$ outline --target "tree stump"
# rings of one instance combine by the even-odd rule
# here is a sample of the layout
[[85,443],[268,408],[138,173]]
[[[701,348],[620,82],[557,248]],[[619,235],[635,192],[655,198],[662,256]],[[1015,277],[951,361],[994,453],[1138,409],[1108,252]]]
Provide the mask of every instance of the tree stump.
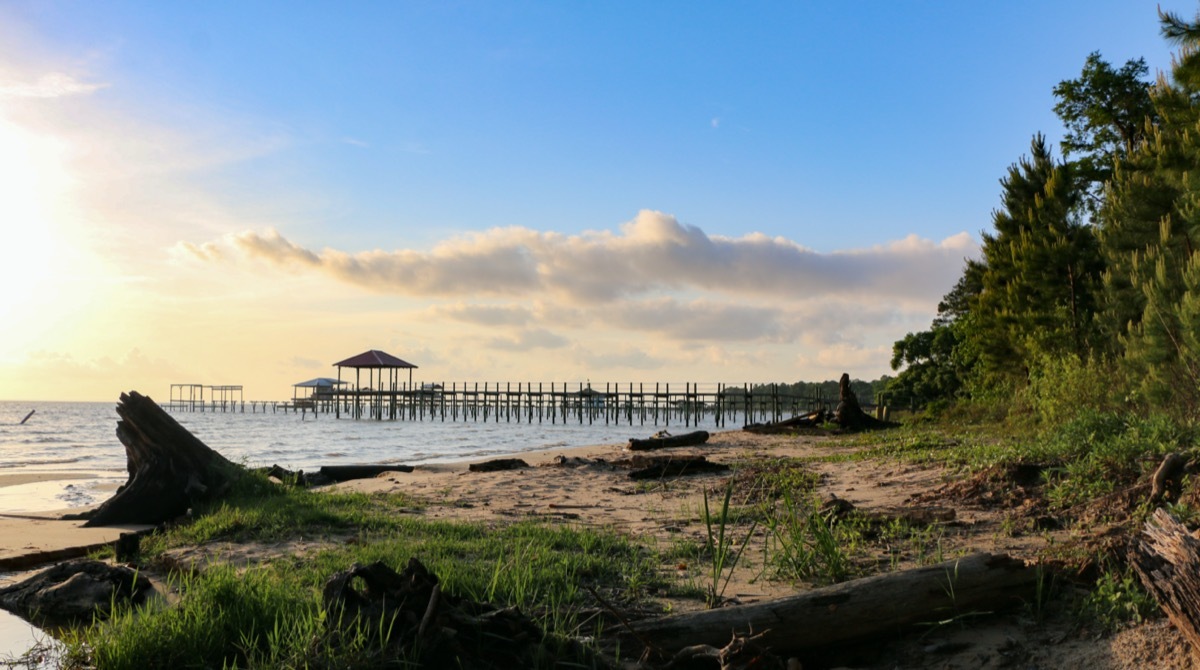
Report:
[[196,503],[220,496],[236,481],[247,474],[243,468],[231,462],[207,446],[178,423],[150,398],[132,391],[122,395],[116,410],[121,419],[117,424],[116,435],[126,449],[128,480],[115,494],[96,509],[79,514],[64,515],[63,519],[87,519],[85,526],[106,526],[120,524],[158,524],[183,515]]
[[1170,620],[1190,643],[1195,651],[1200,652],[1200,540],[1193,536],[1184,525],[1163,509],[1159,507],[1146,522],[1142,536],[1131,551],[1131,562],[1144,586],[1155,598]]
[[848,373],[843,373],[839,381],[839,403],[834,412],[834,422],[844,429],[857,430],[883,428],[895,426],[896,424],[880,420],[863,412],[856,396],[852,390]]

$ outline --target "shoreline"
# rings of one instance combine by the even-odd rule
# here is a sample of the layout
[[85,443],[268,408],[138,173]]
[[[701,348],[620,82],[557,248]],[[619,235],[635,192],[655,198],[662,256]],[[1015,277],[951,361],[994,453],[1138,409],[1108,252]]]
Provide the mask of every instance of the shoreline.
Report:
[[[0,473],[0,490],[7,487],[49,482],[100,479],[105,479],[120,476],[123,473],[104,471],[90,470],[86,471],[72,470],[55,471],[45,470],[32,470],[9,473]],[[4,510],[0,508],[0,514]]]

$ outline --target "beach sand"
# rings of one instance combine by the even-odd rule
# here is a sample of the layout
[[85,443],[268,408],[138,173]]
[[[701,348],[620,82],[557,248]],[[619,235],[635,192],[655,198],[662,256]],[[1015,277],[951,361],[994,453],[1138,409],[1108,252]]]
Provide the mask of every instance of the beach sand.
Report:
[[149,528],[141,525],[116,526],[101,528],[83,528],[83,521],[61,521],[63,514],[80,512],[94,505],[67,506],[70,500],[103,500],[120,484],[111,474],[86,471],[31,471],[0,474],[0,571],[23,569],[41,562],[56,560],[61,556],[79,555],[88,549],[115,541],[121,533]]

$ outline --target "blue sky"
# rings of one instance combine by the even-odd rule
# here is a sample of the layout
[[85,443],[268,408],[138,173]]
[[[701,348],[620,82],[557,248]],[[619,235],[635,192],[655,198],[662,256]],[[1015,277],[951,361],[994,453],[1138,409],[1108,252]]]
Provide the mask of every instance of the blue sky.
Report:
[[[508,353],[564,357],[538,373],[703,378],[715,371],[754,380],[785,370],[788,378],[836,376],[838,354],[865,379],[885,372],[889,343],[930,320],[999,200],[999,178],[1028,148],[1033,133],[1059,138],[1052,86],[1078,75],[1086,57],[1099,50],[1114,65],[1143,56],[1153,71],[1169,67],[1171,48],[1159,38],[1155,4],[1149,2],[0,2],[0,116],[38,146],[66,147],[60,164],[76,222],[58,221],[56,243],[78,245],[94,286],[160,286],[157,304],[186,300],[182,286],[211,281],[267,287],[222,317],[204,317],[229,325],[298,290],[305,280],[313,308],[360,320],[365,313],[403,313],[428,322],[426,331],[389,327],[378,347],[413,352],[467,377],[488,359],[464,360],[437,328],[493,327],[498,313],[515,329],[493,344]],[[840,263],[873,249],[941,247],[934,256],[908,256],[910,274],[882,272],[833,304],[792,305],[788,318],[773,312],[760,339],[744,334],[707,341],[663,326],[653,332],[616,330],[608,343],[591,340],[604,311],[565,318],[560,310],[602,298],[589,288],[561,290],[564,272],[544,272],[538,291],[506,275],[412,290],[417,260],[429,267],[440,245],[492,247],[501,230],[537,232],[545,238],[512,257],[586,262],[561,248],[642,220],[647,244],[697,231],[707,240],[748,240],[750,235],[778,241],[769,260],[746,260],[747,268],[810,251],[824,277],[847,278],[862,265]],[[679,310],[699,319],[735,306],[769,309],[761,284],[746,283],[746,296],[698,278],[650,277],[605,297],[638,314]],[[24,379],[52,373],[29,357],[120,373],[122,361],[169,360],[178,354],[148,339],[125,344],[48,342],[34,332],[0,345],[0,362],[26,371]],[[816,309],[832,339],[784,338]],[[352,354],[369,339],[343,339],[313,360]],[[70,84],[54,95],[27,94],[36,83],[57,75]],[[179,369],[176,374],[241,375],[244,366]],[[665,351],[711,349],[656,369]],[[878,310],[871,324],[830,318],[830,314]],[[715,268],[714,275],[740,287],[745,267]],[[887,293],[895,281],[920,283],[920,295]],[[147,321],[177,321],[179,312],[138,312]],[[633,335],[656,339],[658,348],[628,349]],[[131,302],[127,291],[105,291],[105,305]],[[1162,7],[1191,17],[1197,6],[1167,1]],[[763,352],[807,348],[803,361]],[[385,266],[370,265],[364,253],[391,254]],[[458,273],[483,265],[477,255],[457,264]],[[714,264],[739,254],[726,249],[705,258]],[[819,280],[795,293],[830,290]]]

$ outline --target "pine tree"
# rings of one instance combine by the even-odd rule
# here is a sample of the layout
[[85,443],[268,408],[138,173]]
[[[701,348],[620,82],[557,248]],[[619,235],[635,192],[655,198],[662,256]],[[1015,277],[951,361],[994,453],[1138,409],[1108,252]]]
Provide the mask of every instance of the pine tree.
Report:
[[983,372],[999,381],[1006,378],[1022,381],[1038,356],[1087,355],[1093,343],[1093,325],[1098,279],[1102,266],[1098,245],[1091,229],[1076,220],[1081,191],[1068,165],[1055,162],[1041,134],[1034,137],[1030,154],[1011,167],[1002,182],[1002,207],[993,213],[994,234],[984,234],[982,288],[971,309],[976,323],[971,336],[978,338]]
[[1200,24],[1187,24],[1174,15],[1161,14],[1164,35],[1182,44],[1182,55],[1175,60],[1171,82],[1161,76],[1151,95],[1159,123],[1148,129],[1147,140],[1118,164],[1101,213],[1100,240],[1108,268],[1104,277],[1105,298],[1104,318],[1123,350],[1123,364],[1148,401],[1174,411],[1192,413],[1200,407],[1200,362],[1197,346],[1200,341],[1200,169],[1200,106],[1197,102],[1200,89],[1200,60],[1195,49],[1200,43]]

